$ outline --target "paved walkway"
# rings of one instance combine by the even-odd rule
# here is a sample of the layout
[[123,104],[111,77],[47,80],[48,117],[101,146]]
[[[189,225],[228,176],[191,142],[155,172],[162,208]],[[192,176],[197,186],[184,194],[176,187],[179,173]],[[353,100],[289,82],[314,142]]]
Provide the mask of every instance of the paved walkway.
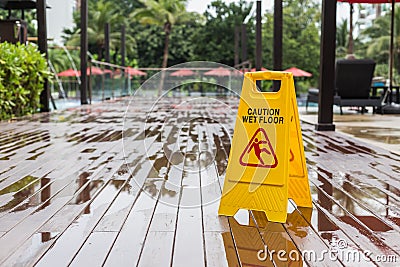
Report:
[[[336,132],[315,132],[312,125],[303,122],[303,135],[313,200],[313,209],[298,208],[290,201],[288,219],[285,224],[269,223],[261,212],[240,211],[235,217],[218,217],[217,213],[238,100],[233,98],[214,100],[202,98],[192,101],[188,99],[168,98],[154,104],[152,100],[138,99],[130,105],[124,118],[128,101],[123,100],[47,114],[40,114],[9,123],[0,122],[0,266],[281,266],[306,264],[312,266],[398,266],[400,259],[400,156]],[[272,256],[260,261],[266,255],[261,250],[267,245]]]
[[[343,108],[344,115],[340,115],[339,107],[334,106],[334,114],[333,119],[336,126],[336,130],[371,144],[394,152],[400,155],[400,114],[393,115],[387,114],[384,115],[372,113],[372,108],[368,108],[369,112],[362,114],[351,108]],[[299,107],[301,120],[309,123],[316,124],[318,120],[317,115],[317,107],[311,107],[306,111],[305,107]]]

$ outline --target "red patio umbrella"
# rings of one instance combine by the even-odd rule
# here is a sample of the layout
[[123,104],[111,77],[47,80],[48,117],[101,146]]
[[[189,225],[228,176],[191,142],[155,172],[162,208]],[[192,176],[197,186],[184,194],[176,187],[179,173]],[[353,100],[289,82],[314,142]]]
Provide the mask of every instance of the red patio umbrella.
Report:
[[[81,76],[81,74],[80,70],[77,70],[69,69],[64,71],[63,71],[57,74],[58,77],[66,77]],[[104,74],[104,73],[100,68],[96,67],[91,67],[91,71],[90,70],[90,68],[87,68],[87,75],[90,75],[90,72],[91,72],[91,75],[100,75]]]
[[147,73],[131,67],[129,67],[125,69],[125,73],[130,75],[131,76],[146,76],[147,74]]
[[291,72],[292,73],[294,77],[310,77],[313,75],[310,73],[295,67],[290,67],[292,68],[289,68],[283,71],[287,72]]
[[104,69],[103,72],[105,74],[113,74],[113,71],[108,69]]
[[[252,72],[256,72],[257,71],[256,68],[252,68],[250,71]],[[269,70],[265,68],[263,67],[262,66],[261,71],[267,71]]]
[[229,69],[221,67],[217,67],[219,68],[213,69],[204,73],[204,75],[211,76],[229,76],[231,73]]
[[[256,68],[249,69],[245,68],[240,70],[238,70],[242,73],[251,72],[255,72],[257,71]],[[267,69],[263,67],[262,66],[261,71],[268,71],[268,69]]]
[[195,72],[189,69],[182,69],[175,71],[170,74],[170,76],[180,77],[187,76],[192,76],[196,73]]
[[373,4],[390,3],[392,4],[391,17],[391,30],[389,54],[390,58],[389,59],[389,71],[390,89],[392,88],[393,70],[393,58],[394,38],[394,18],[395,6],[395,2],[400,2],[400,0],[337,0],[341,2],[346,2],[351,4],[356,3],[366,3]]
[[92,66],[90,69],[88,66],[87,71],[87,75],[100,75],[104,74],[103,70],[99,69],[101,68],[95,67]]
[[78,71],[73,69],[69,69],[64,71],[63,71],[57,74],[58,77],[69,77],[80,76],[80,71]]

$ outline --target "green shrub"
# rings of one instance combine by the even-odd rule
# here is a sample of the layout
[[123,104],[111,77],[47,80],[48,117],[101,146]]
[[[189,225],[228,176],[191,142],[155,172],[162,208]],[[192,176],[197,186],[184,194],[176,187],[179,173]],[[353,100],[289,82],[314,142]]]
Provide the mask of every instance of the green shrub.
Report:
[[8,119],[16,116],[20,116],[33,113],[38,111],[40,94],[44,87],[44,82],[50,75],[45,57],[41,55],[35,46],[31,45],[26,46],[21,44],[0,43],[0,120]]

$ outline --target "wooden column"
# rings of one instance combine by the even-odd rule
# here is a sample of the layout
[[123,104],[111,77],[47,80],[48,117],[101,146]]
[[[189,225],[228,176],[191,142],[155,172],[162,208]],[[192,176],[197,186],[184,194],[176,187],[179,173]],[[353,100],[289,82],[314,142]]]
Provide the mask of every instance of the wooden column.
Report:
[[239,26],[236,25],[235,27],[234,34],[234,66],[236,67],[239,63],[239,44],[240,34],[240,30]]
[[282,69],[282,60],[283,54],[282,49],[283,39],[282,35],[283,29],[283,21],[282,4],[282,0],[275,0],[274,3],[274,17],[273,44],[273,66],[274,70],[281,71]]
[[393,92],[393,76],[394,58],[394,25],[395,7],[395,0],[392,0],[391,3],[392,3],[391,20],[391,28],[390,45],[389,50],[390,48],[389,57],[390,55],[389,62],[389,86],[390,92]]
[[[261,11],[261,1],[258,0],[256,3],[256,50],[255,65],[256,71],[260,71],[262,66],[262,30]],[[256,81],[256,84],[259,89],[261,89],[261,81]]]
[[[273,39],[273,69],[277,71],[281,71],[282,69],[282,64],[283,52],[282,46],[283,48],[283,19],[282,0],[274,0],[274,6]],[[273,81],[273,87],[275,92],[279,91],[281,85],[280,81]]]
[[[38,0],[36,4],[37,11],[38,31],[38,46],[40,53],[44,54],[46,59],[48,58],[47,50],[48,50],[47,43],[47,39],[46,4],[46,0]],[[41,106],[40,111],[43,112],[48,112],[50,109],[49,105],[50,93],[48,84],[48,80],[45,80],[44,84],[44,88],[40,95],[40,104]]]
[[243,62],[248,60],[247,47],[247,28],[246,30],[247,25],[246,24],[242,24],[241,29],[241,61]]
[[80,44],[81,74],[81,104],[88,104],[87,93],[88,85],[87,66],[88,38],[87,34],[88,12],[87,0],[81,0],[81,6],[80,10],[81,14],[81,40]]
[[262,35],[261,28],[262,30],[261,11],[261,1],[258,0],[256,3],[256,51],[255,66],[257,71],[260,71],[262,66]]
[[[126,26],[124,25],[122,25],[121,30],[121,66],[125,67],[126,65],[125,59],[126,53]],[[126,78],[125,75],[125,73],[123,69],[121,69],[122,76],[124,81],[124,90],[129,89],[129,92],[127,93],[131,93],[130,90],[130,83],[129,76],[128,74]]]
[[322,27],[321,32],[320,65],[320,83],[319,98],[318,119],[318,123],[315,128],[319,131],[335,131],[335,126],[333,123],[333,100],[335,88],[335,63],[336,19],[336,0],[322,0]]
[[126,51],[126,26],[124,25],[122,25],[121,30],[121,65],[124,66],[126,65],[125,61]]
[[105,61],[109,63],[110,61],[110,24],[108,23],[106,23],[104,28],[105,40],[104,50],[105,49],[104,55]]

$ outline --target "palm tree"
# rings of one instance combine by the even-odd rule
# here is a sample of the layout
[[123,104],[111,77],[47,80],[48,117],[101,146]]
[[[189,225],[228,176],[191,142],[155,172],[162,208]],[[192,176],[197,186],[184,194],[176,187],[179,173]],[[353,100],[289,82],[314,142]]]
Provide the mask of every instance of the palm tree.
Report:
[[348,41],[348,45],[347,54],[353,54],[354,52],[354,48],[353,31],[353,14],[354,8],[352,3],[350,3],[350,8],[349,25],[349,30],[348,35],[349,33]]
[[187,21],[188,21],[192,14],[186,11],[186,0],[140,0],[144,5],[145,7],[137,9],[132,15],[133,18],[138,20],[140,23],[157,25],[162,27],[165,34],[164,45],[163,59],[162,64],[162,68],[166,68],[168,64],[169,46],[170,36],[172,29],[173,25]]
[[[364,30],[362,34],[365,39],[369,41],[368,43],[367,56],[373,58],[377,63],[386,64],[390,53],[389,43],[390,37],[390,13],[380,17],[375,20],[372,26]],[[400,74],[400,27],[397,25],[400,25],[400,9],[397,8],[394,19],[395,20],[394,43],[395,48],[394,50],[395,64],[398,74]]]
[[345,19],[337,26],[336,37],[336,56],[339,57],[344,57],[347,52],[347,48],[348,41],[347,36],[348,38],[348,23],[347,19]]
[[[116,49],[120,42],[119,26],[124,23],[124,19],[115,5],[112,1],[102,0],[96,1],[89,1],[88,26],[88,34],[89,50],[98,54],[98,58],[100,61],[103,57],[103,52],[105,45],[105,37],[104,28],[106,23],[111,24],[110,43],[110,47]],[[74,18],[76,26],[73,30],[65,30],[66,37],[68,40],[66,45],[79,46],[80,40],[80,30],[78,26],[80,22],[80,14],[78,13]],[[127,41],[134,42],[131,36],[127,34]],[[114,30],[117,28],[118,26],[118,30]]]
[[[88,37],[89,43],[95,44],[98,50],[99,59],[102,59],[103,55],[103,51],[105,46],[105,31],[104,33],[105,24],[108,23],[111,25],[116,25],[121,23],[122,19],[121,15],[118,13],[114,3],[107,1],[101,0],[96,2],[89,1],[89,10],[93,10],[88,15],[88,25],[89,23],[88,32]],[[118,32],[110,32],[110,47],[115,47],[119,34]]]
[[49,49],[48,54],[48,59],[54,68],[54,71],[57,73],[64,71],[68,69],[74,68],[79,61],[80,60],[78,50],[70,51],[66,51],[67,48],[64,50],[60,48],[56,47],[52,48],[54,49]]

